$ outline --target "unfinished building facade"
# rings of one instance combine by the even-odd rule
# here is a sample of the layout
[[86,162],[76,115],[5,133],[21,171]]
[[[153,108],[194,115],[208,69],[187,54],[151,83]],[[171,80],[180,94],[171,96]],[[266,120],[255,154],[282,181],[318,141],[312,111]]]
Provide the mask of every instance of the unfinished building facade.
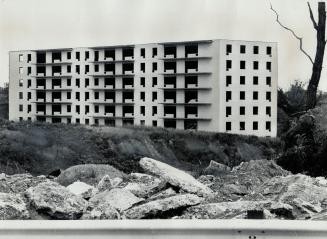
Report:
[[105,125],[112,126],[139,125],[177,128],[251,135],[276,137],[277,128],[277,44],[266,42],[223,40],[202,40],[198,41],[172,42],[130,45],[16,51],[10,51],[9,119],[16,121],[25,120],[58,123],[71,123],[91,125]]

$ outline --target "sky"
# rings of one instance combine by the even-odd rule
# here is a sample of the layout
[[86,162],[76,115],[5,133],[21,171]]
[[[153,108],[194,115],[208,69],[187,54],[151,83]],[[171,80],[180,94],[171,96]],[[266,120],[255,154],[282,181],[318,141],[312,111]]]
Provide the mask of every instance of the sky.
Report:
[[[278,86],[287,89],[294,80],[300,80],[307,83],[310,78],[312,65],[308,59],[299,49],[299,42],[287,31],[278,25],[274,14],[270,9],[270,2],[278,12],[283,23],[293,29],[299,36],[303,37],[303,48],[314,58],[316,44],[315,41],[316,33],[311,22],[306,1],[291,0],[168,0],[12,0],[0,0],[0,86],[9,81],[8,71],[9,65],[9,59],[8,52],[14,50],[40,49],[68,47],[82,47],[102,45],[115,45],[187,40],[224,39],[265,41],[278,42],[278,69],[279,73]],[[323,69],[319,90],[327,91],[326,68]],[[315,16],[317,19],[317,1],[310,1]],[[327,63],[326,58],[324,67]]]

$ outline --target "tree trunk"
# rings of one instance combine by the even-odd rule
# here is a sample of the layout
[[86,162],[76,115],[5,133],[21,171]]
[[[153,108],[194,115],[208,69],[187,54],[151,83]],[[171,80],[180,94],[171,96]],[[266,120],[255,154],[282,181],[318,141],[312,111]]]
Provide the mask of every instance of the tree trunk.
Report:
[[316,105],[316,96],[317,90],[321,75],[323,61],[326,41],[325,40],[325,35],[326,17],[325,2],[319,2],[318,5],[318,23],[315,28],[317,33],[317,40],[316,53],[315,58],[313,64],[312,73],[307,90],[306,103],[306,110],[311,109],[315,107]]

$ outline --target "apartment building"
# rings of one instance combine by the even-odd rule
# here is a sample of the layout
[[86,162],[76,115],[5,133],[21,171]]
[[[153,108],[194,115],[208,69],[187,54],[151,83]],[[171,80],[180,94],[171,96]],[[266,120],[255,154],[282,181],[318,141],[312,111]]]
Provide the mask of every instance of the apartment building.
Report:
[[275,137],[277,130],[277,44],[268,42],[221,40],[202,40],[198,41],[168,42],[144,44],[52,49],[17,51],[10,51],[9,119],[16,121],[24,120],[111,126],[138,125],[191,129],[216,132],[224,132],[248,135],[267,136]]

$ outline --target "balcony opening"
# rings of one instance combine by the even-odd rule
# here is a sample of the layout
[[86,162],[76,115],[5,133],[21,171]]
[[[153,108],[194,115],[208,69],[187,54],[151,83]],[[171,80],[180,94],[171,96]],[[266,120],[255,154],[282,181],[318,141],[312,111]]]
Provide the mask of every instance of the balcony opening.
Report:
[[141,72],[145,73],[145,63],[142,63],[141,62],[140,67]]
[[134,64],[132,63],[123,63],[123,74],[133,74],[134,72]]
[[99,113],[99,105],[95,105],[94,108],[94,113]]
[[198,102],[198,92],[196,91],[185,91],[185,103],[194,103]]
[[172,61],[174,62],[167,61],[169,62],[164,62],[164,72],[169,73],[176,73],[177,65],[176,67],[176,62]]
[[115,120],[113,119],[105,119],[104,121],[105,125],[111,127],[115,127]]
[[57,101],[61,101],[61,92],[57,92],[55,91],[53,92],[52,93],[52,102]]
[[176,118],[176,106],[164,106],[164,116],[170,118]]
[[59,88],[61,88],[61,79],[59,78],[60,79],[56,78],[55,78],[53,79],[52,80],[52,89]]
[[75,68],[75,72],[78,74],[80,74],[80,65],[76,65]]
[[165,46],[164,49],[164,55],[165,59],[167,57],[172,58],[176,58],[177,55],[176,46]]
[[226,132],[231,131],[232,126],[231,122],[226,122]]
[[227,87],[232,84],[232,77],[233,76],[229,75],[227,76],[226,77],[226,87]]
[[145,106],[140,106],[140,114],[143,116],[145,116]]
[[196,106],[185,106],[185,118],[190,118],[194,117],[192,118],[198,117],[198,107]]
[[152,56],[153,58],[157,56],[157,48],[153,48],[152,51]]
[[105,60],[112,59],[110,60],[115,60],[115,49],[107,49],[106,51],[105,49],[104,56]]
[[52,66],[52,74],[53,76],[57,76],[61,75],[62,71],[61,70],[61,66]]
[[38,116],[37,115],[36,120],[40,122],[45,122],[46,121],[46,117],[42,116]]
[[231,44],[227,44],[226,47],[226,55],[230,55],[228,54],[232,53],[232,45]]
[[245,130],[245,122],[240,122],[240,130],[243,131]]
[[141,48],[140,51],[140,56],[143,58],[145,58],[145,48]]
[[232,99],[232,92],[230,91],[226,91],[226,102],[227,102]]
[[266,92],[266,101],[267,99],[270,103],[271,101],[271,92]]
[[198,76],[185,76],[185,88],[194,88],[198,87]]
[[240,85],[245,85],[245,76],[240,76]]
[[229,105],[227,108],[226,106],[226,117],[229,117],[232,113],[232,109]]
[[157,70],[157,62],[153,62],[152,65],[152,72],[156,72]]
[[165,119],[164,122],[164,127],[167,128],[176,128],[176,121],[175,120],[171,120]]
[[132,48],[124,48],[123,51],[123,60],[130,60],[134,59],[134,49]]
[[80,101],[80,92],[75,92],[75,96],[76,100]]
[[271,86],[271,77],[266,77],[266,85]]
[[272,47],[268,46],[266,49],[266,54],[270,56],[272,55]]
[[140,99],[143,101],[145,101],[145,92],[143,91],[141,92],[140,93]]
[[245,54],[246,52],[246,46],[245,45],[241,45],[240,48],[240,52],[241,54]]
[[46,63],[46,53],[44,52],[45,53],[41,52],[43,53],[37,53],[37,60],[36,58],[37,62],[38,63]]
[[105,115],[115,116],[115,106],[113,106],[105,105]]
[[123,106],[123,117],[133,117],[134,115],[134,106]]
[[140,77],[140,85],[143,87],[145,87],[145,77]]
[[158,115],[157,114],[157,106],[152,106],[152,116]]
[[227,71],[232,68],[232,61],[231,60],[227,60],[226,63],[226,71]]
[[45,114],[46,110],[46,105],[44,104],[37,104],[36,107],[36,111],[37,113],[41,113]]
[[270,121],[266,121],[266,130],[271,131],[271,122]]
[[184,123],[184,129],[187,130],[197,130],[198,125],[197,120],[185,120]]
[[194,57],[198,56],[198,45],[186,45],[185,48],[185,57]]
[[176,91],[166,91],[168,90],[164,91],[164,102],[167,103],[176,103]]
[[46,83],[45,79],[39,78],[41,79],[37,79],[36,82],[36,86],[37,88],[41,87],[41,88],[45,89],[46,85]]
[[133,88],[134,86],[134,79],[132,78],[127,77],[129,78],[123,78],[123,87],[124,89]]
[[176,88],[176,77],[164,77],[164,87],[167,88]]
[[46,99],[46,93],[43,91],[37,91],[36,94],[36,98],[38,102],[40,100],[45,101]]
[[115,73],[115,64],[111,63],[107,64],[105,64],[104,71],[106,75],[108,73],[109,71],[109,73],[114,75]]
[[98,86],[99,84],[99,78],[94,78],[94,86]]
[[61,114],[61,105],[59,104],[53,104],[52,107],[52,115],[56,114],[57,113]]
[[94,51],[94,61],[98,61],[99,59],[99,51]]
[[240,100],[245,100],[245,91],[240,91]]
[[37,66],[37,72],[36,72],[38,76],[45,76],[46,74],[46,67],[44,66]]
[[115,92],[111,92],[105,91],[104,98],[105,96],[105,101],[110,101],[111,103],[115,103]]
[[266,62],[266,69],[269,71],[271,71],[271,62]]
[[157,92],[152,92],[152,100],[153,102],[157,100]]
[[71,58],[71,52],[67,52],[67,59],[70,60]]
[[271,114],[271,107],[267,106],[269,107],[266,107],[266,116],[267,114],[270,118]]
[[259,46],[253,46],[253,54],[259,54]]
[[106,88],[110,88],[114,89],[115,87],[115,78],[109,77],[111,78],[105,78],[105,86]]
[[96,64],[94,66],[94,72],[99,72],[99,66],[100,65]]
[[[89,78],[85,78],[85,83],[84,81],[85,85],[85,88],[89,86],[90,82]],[[68,86],[68,83],[67,84]]]
[[90,96],[89,92],[85,92],[85,101],[89,100],[89,96],[90,98],[89,94]]
[[158,86],[157,85],[157,77],[152,77],[152,87]]
[[52,52],[52,62],[55,63],[61,62],[62,58],[62,56],[61,52]]
[[99,99],[99,91],[95,91],[94,94],[94,99],[97,100]]
[[134,125],[134,119],[123,119],[122,123],[124,127],[125,126],[129,126]]
[[79,114],[80,114],[80,106],[78,105],[76,105],[75,108],[76,113]]
[[80,52],[76,52],[75,55],[76,60],[79,61],[80,61]]
[[28,56],[27,63],[31,62],[31,54],[26,55]]
[[198,61],[185,61],[185,73],[199,72],[198,71]]
[[123,93],[123,102],[126,103],[132,103],[134,100],[134,92],[126,91],[124,92]]
[[90,112],[90,108],[89,105],[86,105],[85,108],[85,114],[88,114]]
[[240,115],[245,115],[245,108],[246,107],[242,106],[240,108]]
[[240,69],[246,69],[246,62],[244,61],[240,61]]
[[89,51],[85,51],[85,60],[86,62],[89,58]]
[[89,71],[89,65],[85,65],[85,72],[84,72],[86,75]]

